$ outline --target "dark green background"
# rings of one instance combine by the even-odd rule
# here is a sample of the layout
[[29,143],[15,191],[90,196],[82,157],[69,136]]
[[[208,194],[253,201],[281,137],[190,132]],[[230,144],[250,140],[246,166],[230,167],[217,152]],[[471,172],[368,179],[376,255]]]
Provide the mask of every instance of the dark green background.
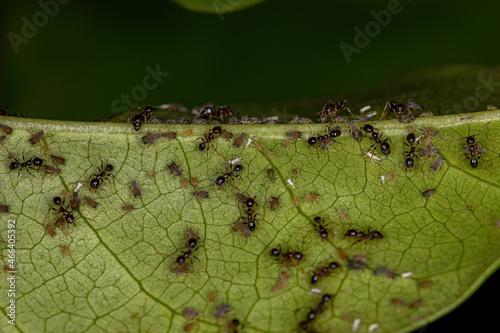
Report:
[[[157,104],[177,102],[192,106],[208,102],[223,104],[281,101],[334,95],[371,89],[424,67],[463,63],[497,65],[500,52],[498,16],[500,5],[499,1],[401,1],[402,13],[392,16],[390,24],[380,32],[360,54],[353,54],[351,64],[347,63],[339,47],[340,42],[353,43],[355,25],[363,29],[373,18],[369,11],[386,9],[388,1],[340,1],[322,0],[310,1],[272,0],[240,12],[223,15],[223,22],[218,16],[189,12],[166,1],[134,2],[74,1],[59,7],[59,13],[49,20],[27,44],[21,44],[16,55],[7,37],[9,31],[21,35],[22,16],[30,20],[41,8],[36,1],[1,1],[0,6],[1,51],[0,82],[0,106],[12,102],[8,111],[36,118],[91,120],[112,115],[111,102],[142,83],[148,65],[170,73],[157,88],[149,92],[146,99],[136,104]],[[456,311],[428,327],[426,332],[460,329],[465,322],[472,322],[482,331],[495,320],[493,309],[486,303],[499,294],[498,273],[480,291]],[[398,96],[387,96],[387,101]]]
[[1,5],[2,53],[0,104],[11,102],[11,113],[21,112],[30,117],[83,120],[91,120],[112,114],[111,103],[123,93],[128,93],[144,79],[146,66],[155,67],[158,63],[162,71],[171,74],[139,104],[177,102],[192,106],[208,102],[224,104],[289,100],[370,89],[424,66],[459,63],[497,64],[499,49],[497,15],[500,9],[500,3],[496,1],[466,2],[401,0],[402,12],[392,16],[390,24],[380,32],[360,54],[353,54],[351,64],[347,63],[339,47],[340,42],[353,43],[355,25],[362,28],[373,19],[369,11],[387,9],[387,1],[310,1],[272,0],[243,11],[224,15],[222,22],[218,16],[189,12],[167,1],[132,2],[74,1],[60,6],[58,14],[49,20],[27,44],[21,44],[16,55],[7,37],[8,32],[21,34],[23,16],[31,20],[41,8],[36,1],[26,2],[3,1]]

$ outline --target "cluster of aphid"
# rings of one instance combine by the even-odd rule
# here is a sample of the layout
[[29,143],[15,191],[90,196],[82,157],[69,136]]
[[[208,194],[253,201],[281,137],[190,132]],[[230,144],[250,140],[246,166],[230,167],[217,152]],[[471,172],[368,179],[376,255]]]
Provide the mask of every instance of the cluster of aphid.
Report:
[[[76,225],[74,211],[80,211],[80,199],[76,190],[71,194],[68,205],[61,197],[55,196],[52,201],[55,206],[49,209],[57,213],[53,223],[47,224],[47,232],[51,235],[55,235],[55,228]],[[200,247],[200,234],[188,228],[183,250],[178,249],[171,254],[156,253],[168,256],[181,252],[175,259],[172,269],[174,273],[180,274],[195,271],[193,259],[200,260],[195,256]],[[256,196],[249,197],[236,190],[236,199],[242,205],[244,214],[233,226],[233,231],[240,232],[247,238],[256,230],[257,207]],[[382,139],[382,133],[368,123],[359,128],[354,120],[349,122],[348,130],[353,138],[361,142],[367,136],[373,143],[368,150],[375,152],[378,146],[383,155],[388,156],[391,152],[390,138]],[[12,157],[13,161],[8,165],[11,170],[18,170],[18,180],[21,170],[32,171],[41,171],[51,174],[61,173],[59,169],[45,164],[44,158],[35,156],[25,159],[23,154],[22,160]],[[106,182],[111,185],[111,176],[118,181],[113,173],[114,168],[112,164],[104,164],[102,160],[97,172],[89,176],[87,180],[77,183],[88,183],[89,191],[103,189],[110,203],[108,192],[102,187]],[[319,158],[318,149],[326,150],[342,133],[342,127],[329,124],[323,135],[317,134],[306,139],[309,147],[315,147]],[[238,159],[230,162],[212,184],[220,190],[229,183],[234,189],[235,178],[242,176],[243,166]],[[280,245],[270,251],[271,258],[279,262],[286,268],[298,265],[305,260],[305,256],[301,251],[289,249],[283,252]],[[210,147],[219,154],[214,144],[219,137],[229,141],[234,135],[220,126],[215,126],[205,132],[197,148],[208,153]],[[418,146],[424,136],[418,137],[412,130],[406,137],[404,144],[409,150],[403,151],[405,169],[411,171],[414,165],[418,165]],[[329,102],[319,114],[320,121],[347,121],[340,114],[344,109],[352,114],[345,101]],[[226,107],[206,107],[199,113],[198,117],[211,123],[214,118],[219,118],[222,122],[233,114],[233,109]],[[412,118],[411,107],[393,101],[387,103],[382,116],[387,118],[392,111],[401,122]],[[468,156],[472,168],[478,168],[478,159],[484,151],[473,135],[467,137],[464,148]],[[355,240],[353,245],[361,241],[380,240],[384,238],[381,232],[375,230],[366,232],[358,229],[349,229],[343,236]],[[319,267],[312,272],[310,283],[314,285],[342,267],[336,260]],[[142,125],[153,121],[160,123],[154,116],[155,108],[146,105],[131,121],[134,130],[139,131]],[[309,312],[306,319],[298,325],[302,330],[307,331],[317,315],[323,312],[332,296],[325,294],[317,307]],[[436,136],[437,132],[426,129],[419,157],[427,158],[437,154],[440,149],[430,146],[431,138]],[[322,242],[331,240],[334,236],[321,217],[315,216],[312,225]],[[141,139],[145,145],[154,143],[161,137],[169,139],[177,139],[176,132],[166,132],[161,134],[148,133]],[[348,261],[348,269],[366,269],[366,255],[357,255]],[[294,140],[302,139],[302,131],[288,131],[283,147],[288,148]],[[186,188],[191,184],[194,188],[201,182],[196,178],[181,178],[182,187]],[[173,161],[167,167],[172,174],[180,178],[182,174],[180,166]],[[225,325],[228,331],[237,332],[241,324],[238,319],[233,319]],[[136,198],[141,197],[141,190],[136,181],[131,181],[131,194]],[[234,147],[241,148],[247,138],[244,132],[234,139]],[[396,277],[395,272],[380,266],[373,273]],[[208,190],[193,191],[194,196],[199,199],[209,199]],[[270,210],[275,210],[279,203],[279,198],[273,197],[267,200]],[[0,128],[6,135],[0,137],[0,144],[12,131],[11,127],[0,124]],[[40,141],[45,133],[40,132],[28,139],[33,146]],[[438,171],[443,161],[440,156],[432,163],[431,170]],[[94,199],[85,196],[84,200],[91,208],[96,208],[98,204]],[[50,154],[54,163],[62,165],[66,162],[64,158]],[[317,199],[318,193],[309,193],[304,197],[304,201],[312,201]],[[276,172],[270,168],[267,172],[270,182],[276,181]],[[279,285],[284,286],[290,274],[284,270]],[[217,313],[227,312],[229,305],[222,304],[216,312],[216,318],[220,318]],[[0,205],[0,213],[10,212],[8,205]],[[423,192],[423,196],[431,196],[435,189],[430,189]],[[255,148],[262,152],[264,148],[259,142],[255,141]],[[121,208],[129,212],[133,210],[133,205],[128,205]],[[294,168],[292,175],[298,178],[300,172]],[[342,260],[348,259],[344,251],[339,255]],[[294,197],[294,204],[298,206],[299,199]],[[292,181],[288,178],[288,185],[294,186]]]

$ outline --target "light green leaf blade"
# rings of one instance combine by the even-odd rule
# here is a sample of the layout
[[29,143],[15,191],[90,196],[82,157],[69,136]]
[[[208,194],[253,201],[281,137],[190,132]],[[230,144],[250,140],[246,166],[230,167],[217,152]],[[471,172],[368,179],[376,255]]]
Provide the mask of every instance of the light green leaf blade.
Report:
[[[351,330],[356,320],[360,320],[360,332],[378,324],[378,332],[406,332],[424,325],[450,311],[471,294],[500,264],[500,230],[497,226],[499,191],[499,143],[500,112],[495,111],[464,115],[418,119],[408,126],[417,128],[432,127],[440,132],[432,141],[445,160],[440,171],[434,172],[429,169],[432,159],[419,159],[424,175],[416,166],[412,172],[404,172],[403,141],[409,127],[392,120],[374,125],[392,141],[392,153],[380,163],[363,157],[372,143],[366,138],[360,143],[349,136],[344,124],[342,136],[326,151],[308,148],[309,132],[324,134],[324,125],[285,125],[223,126],[237,136],[242,132],[254,141],[239,148],[220,138],[207,153],[198,151],[199,139],[209,127],[188,125],[147,125],[146,129],[154,133],[177,132],[177,140],[162,138],[149,146],[140,142],[145,130],[127,135],[127,124],[60,122],[2,117],[0,122],[15,129],[2,144],[1,188],[0,203],[10,206],[10,212],[2,215],[1,240],[7,242],[8,220],[16,219],[16,326],[7,324],[8,274],[3,272],[0,286],[1,330],[7,332],[82,331],[178,332],[191,322],[182,315],[186,307],[195,308],[200,314],[195,324],[200,332],[224,331],[231,318],[238,318],[247,332],[271,332],[296,331],[310,309],[318,306],[321,296],[311,292],[310,279],[315,268],[336,260],[342,267],[318,283],[316,292],[336,295],[310,327],[320,331]],[[59,228],[52,238],[44,226],[58,215],[51,210],[53,197],[75,189],[76,183],[98,172],[101,156],[103,162],[114,164],[114,177],[102,184],[113,204],[108,204],[105,191],[90,192],[87,183],[79,190],[80,195],[95,198],[100,205],[94,210],[83,204],[75,226],[70,226],[67,237]],[[27,140],[40,129],[47,133],[42,140],[54,154],[66,158],[60,176],[22,170],[16,188],[17,172],[9,170],[9,153],[21,160],[40,155],[40,145],[32,146]],[[247,239],[232,229],[244,210],[235,197],[236,187],[248,196],[256,196],[257,230]],[[184,248],[185,233],[190,227],[201,235],[201,244],[187,274],[174,274],[176,253],[168,258],[154,252],[170,254]],[[305,261],[287,268],[271,259],[269,251],[279,245],[304,252]],[[219,172],[226,172],[226,161],[241,156],[244,169],[233,183],[218,190],[213,183]],[[472,134],[485,150],[477,169],[472,169],[463,153],[464,137]],[[349,228],[368,232],[369,228],[383,233],[384,239],[356,242],[343,236]],[[322,242],[311,224],[315,216],[323,217],[334,238]],[[353,271],[339,253],[340,246],[351,260],[356,255],[366,255],[368,268]],[[303,131],[303,136],[284,149],[285,133],[291,130]],[[215,309],[222,303],[230,304],[230,313],[222,319],[214,318]],[[396,278],[372,274],[381,265],[396,272]],[[182,177],[203,179],[197,188],[182,186]],[[135,199],[129,189],[133,179],[141,186],[142,196]],[[173,161],[181,167],[183,175],[178,177],[169,172],[167,166]],[[209,190],[210,198],[202,200],[193,197],[193,191]],[[277,210],[270,210],[267,200],[278,196],[280,201]],[[271,183],[267,175],[268,168],[276,170],[276,181]],[[437,190],[427,199],[420,193],[430,187]],[[285,284],[277,288],[285,270],[290,275]],[[316,201],[306,201],[308,193],[320,194]],[[2,256],[8,256],[8,243],[2,243]],[[132,204],[136,209],[126,213],[120,208]],[[345,220],[338,217],[339,208],[347,214]],[[394,298],[404,301],[402,306],[393,305]],[[207,300],[213,291],[216,296],[215,303]],[[68,246],[70,256],[63,253],[61,246]],[[44,154],[45,163],[53,165],[51,158]],[[182,135],[188,128],[194,132],[188,136]],[[299,171],[299,177],[292,176],[293,168]]]

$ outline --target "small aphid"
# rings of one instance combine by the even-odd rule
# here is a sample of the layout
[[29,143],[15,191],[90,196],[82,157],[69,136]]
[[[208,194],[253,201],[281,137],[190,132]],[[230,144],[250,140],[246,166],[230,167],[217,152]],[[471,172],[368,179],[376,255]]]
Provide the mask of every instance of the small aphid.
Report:
[[415,309],[419,308],[422,304],[422,300],[421,299],[417,299],[419,300],[416,300],[409,304],[409,306],[410,308]]
[[384,275],[389,278],[391,279],[395,279],[398,275],[394,270],[391,270],[382,265],[381,265],[373,269],[373,275]]
[[352,259],[350,260],[348,260],[348,268],[354,270],[363,270],[367,268],[367,262],[366,255],[365,255],[357,254],[359,255],[354,255]]
[[127,205],[125,206],[124,207],[123,205],[122,210],[128,212],[132,212],[134,210],[134,206],[132,205]]
[[153,178],[155,177],[155,173],[151,171],[145,171],[148,177]]
[[9,265],[5,265],[4,267],[4,271],[8,274],[16,273],[15,269]]
[[423,148],[420,152],[420,156],[423,158],[428,158],[433,156],[439,153],[439,148],[434,147],[430,146],[430,147]]
[[280,280],[277,282],[279,283],[270,290],[274,293],[275,293],[287,286],[288,280],[290,277],[289,273],[286,271],[282,271]]
[[292,138],[287,138],[283,143],[283,145],[282,143],[283,148],[288,149],[290,146],[293,140]]
[[422,196],[427,198],[428,197],[432,196],[435,192],[436,190],[435,188],[431,188],[431,189],[424,190],[422,193]]
[[349,126],[348,128],[349,132],[354,139],[358,141],[360,141],[363,137],[363,136],[358,125],[353,121],[349,121]]
[[273,198],[269,199],[269,204],[270,210],[275,210],[277,207],[279,203],[279,198],[277,197],[271,197]]
[[52,175],[56,174],[60,174],[61,173],[61,169],[57,168],[53,166],[45,166],[45,168],[41,170],[44,172]]
[[234,224],[232,229],[233,229],[234,232],[241,232],[242,234],[245,238],[249,238],[251,235],[251,231],[248,226],[248,223],[238,222]]
[[340,247],[338,247],[336,248],[339,255],[340,259],[345,260],[349,257],[347,257],[347,252]]
[[0,213],[8,213],[10,210],[9,206],[2,204],[0,204]]
[[41,131],[37,133],[30,138],[29,141],[32,145],[34,145],[39,142],[42,138],[45,132]]
[[176,163],[172,161],[173,162],[169,165],[168,166],[169,171],[173,174],[177,176],[181,176],[182,174],[182,172],[180,168]]
[[302,136],[302,132],[298,131],[290,131],[286,133],[286,136],[293,139],[301,138]]
[[184,316],[189,319],[194,319],[198,317],[199,313],[198,311],[193,308],[186,308],[184,311]]
[[187,323],[184,327],[184,331],[188,332],[194,330],[196,327],[196,322],[189,322],[191,323]]
[[73,210],[79,210],[80,206],[80,200],[78,194],[78,192],[73,192],[73,193],[70,199],[70,206],[72,209]]
[[142,137],[142,140],[143,144],[147,145],[149,144],[153,144],[156,140],[160,138],[160,135],[152,133],[148,133]]
[[425,127],[423,128],[425,136],[436,137],[437,137],[439,133],[436,129],[427,127]]
[[65,158],[59,156],[51,155],[50,156],[54,163],[64,165],[65,163]]
[[291,172],[294,177],[298,177],[299,175],[299,170],[297,169],[292,169],[292,170]]
[[216,293],[214,292],[212,292],[210,293],[208,298],[209,302],[214,302],[216,298]]
[[209,192],[207,191],[201,190],[203,191],[197,191],[193,192],[194,197],[198,198],[199,199],[205,199],[209,198]]
[[193,131],[190,129],[187,130],[182,133],[183,138],[184,137],[187,137],[191,135],[192,135]]
[[189,183],[189,179],[187,178],[182,178],[181,181],[183,187],[186,188],[188,187]]
[[245,140],[246,136],[246,134],[245,133],[241,133],[238,137],[235,138],[234,142],[234,146],[236,146],[236,148],[240,148],[243,144]]
[[401,307],[401,306],[405,305],[405,304],[404,300],[403,300],[399,298],[393,298],[391,301],[392,304],[397,307]]
[[222,303],[224,304],[219,305],[216,310],[214,316],[216,318],[221,318],[225,316],[228,312],[230,307],[230,305],[226,304]]
[[272,169],[268,169],[267,171],[267,175],[269,179],[270,182],[275,182],[276,178],[275,177],[275,171]]
[[62,252],[67,256],[71,256],[70,255],[69,247],[67,245],[63,245],[61,248]]
[[293,182],[290,178],[287,178],[287,184],[291,187],[293,188],[291,189],[295,189],[295,184]]
[[433,171],[438,171],[441,167],[443,162],[443,158],[442,156],[438,156],[438,157],[432,164],[430,168]]
[[95,200],[89,197],[85,196],[84,199],[84,200],[88,206],[95,209],[96,207],[97,209],[98,204]]
[[270,151],[266,153],[266,156],[270,158],[275,158],[277,157],[277,153],[275,152]]
[[[161,133],[161,137],[169,139],[176,139],[177,135],[177,133],[176,132],[166,131],[168,132]],[[184,133],[188,132],[187,131],[185,132]],[[191,130],[187,130],[189,131]]]
[[300,201],[298,197],[294,195],[293,198],[293,202],[296,207],[298,207],[300,205]]
[[262,152],[264,150],[264,146],[260,143],[257,141],[255,141],[255,146],[257,150]]
[[197,187],[200,182],[199,183],[198,178],[194,177],[192,177],[191,180],[191,184],[193,187]]
[[134,197],[137,198],[141,197],[141,191],[139,186],[135,180],[133,180],[131,184],[131,191]]
[[47,233],[51,236],[54,236],[56,233],[54,227],[51,223],[48,223],[46,226]]
[[419,282],[419,286],[422,288],[429,288],[433,285],[433,281],[429,280],[426,280]]
[[337,211],[338,215],[341,220],[345,220],[347,217],[347,216],[346,212],[339,208]]
[[303,200],[305,201],[303,202],[308,202],[315,201],[319,198],[319,194],[311,192],[310,192],[305,195]]
[[234,137],[233,133],[225,130],[224,129],[220,135],[221,137],[226,139],[228,140]]
[[4,133],[9,134],[13,133],[12,132],[12,128],[11,127],[6,125],[0,124],[0,131],[1,129]]

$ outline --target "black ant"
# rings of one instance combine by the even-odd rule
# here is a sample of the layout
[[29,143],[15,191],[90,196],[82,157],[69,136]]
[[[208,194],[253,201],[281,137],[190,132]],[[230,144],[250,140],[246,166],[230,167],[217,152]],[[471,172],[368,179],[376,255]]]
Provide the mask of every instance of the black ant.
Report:
[[409,133],[406,138],[406,139],[408,143],[404,142],[406,146],[410,147],[410,150],[407,152],[403,152],[404,157],[406,157],[404,165],[406,170],[412,171],[412,169],[415,164],[415,158],[418,159],[418,158],[415,153],[417,147],[420,140],[420,138],[416,138],[414,133]]
[[332,262],[328,265],[323,267],[318,267],[315,272],[311,279],[311,284],[314,284],[318,282],[320,278],[328,276],[331,272],[331,271],[339,268],[342,266],[337,262]]
[[[395,115],[398,120],[399,120],[398,113],[400,116],[404,116],[405,111],[407,111],[409,116],[411,115],[411,112],[404,104],[395,102],[396,101],[390,101],[392,102],[387,102],[382,113],[380,120],[382,120],[385,114],[386,119],[388,119],[389,113],[392,111]],[[385,111],[388,110],[387,112]]]
[[[185,252],[181,251],[182,254],[177,257],[175,261],[176,267],[173,268],[174,272],[185,273],[188,271],[188,268],[185,261],[190,260],[192,264],[192,258],[199,260],[194,254],[200,247],[199,243],[200,237],[198,233],[192,229],[188,229],[187,234],[187,238],[185,241],[185,245],[187,249]],[[166,256],[170,256],[174,254],[180,250],[176,250],[173,254],[167,255],[156,251],[156,253]]]
[[231,139],[233,135],[231,132],[225,131],[221,126],[217,126],[207,132],[204,136],[204,138],[198,138],[202,140],[202,141],[198,146],[199,151],[204,151],[206,148],[208,152],[209,146],[210,144],[213,148],[213,144],[212,141],[214,141],[217,137],[215,136],[219,136],[229,140],[230,137]]
[[[468,159],[470,159],[470,163],[471,167],[475,169],[478,168],[479,163],[478,162],[478,158],[480,158],[482,153],[484,152],[484,150],[479,144],[475,142],[475,137],[476,135],[480,135],[483,133],[481,133],[465,137],[466,143],[464,147],[465,154],[466,154]],[[489,122],[483,126],[486,127],[489,123]]]
[[245,223],[250,231],[255,231],[256,225],[255,216],[258,214],[254,214],[253,207],[257,204],[255,200],[256,196],[252,197],[254,198],[247,197],[237,192],[237,196],[240,203],[242,203],[245,208],[246,217],[243,217],[243,219],[247,218]]
[[321,300],[316,308],[309,311],[305,320],[299,323],[299,327],[304,331],[308,331],[308,325],[315,320],[315,319],[317,315],[323,313],[326,308],[326,303],[330,301],[331,300],[333,296],[329,295],[330,294],[327,294],[323,295]]
[[483,152],[483,150],[480,146],[480,145],[475,143],[475,139],[474,136],[468,136],[466,139],[466,144],[464,147],[466,151],[470,154],[470,158],[469,156],[470,162],[471,167],[475,169],[477,168],[479,164],[477,158],[479,158],[481,153]]
[[280,245],[276,248],[271,249],[270,254],[271,256],[276,258],[276,260],[279,260],[284,266],[288,266],[291,263],[295,265],[304,260],[304,256],[301,252],[297,251],[286,250],[288,251],[286,252],[282,252],[281,247]]
[[[224,122],[224,116],[232,116],[233,114],[233,109],[227,106],[205,106],[200,112],[198,116],[199,116],[204,119],[209,118],[208,122],[211,123],[211,119],[214,118],[220,118],[222,122],[223,120]],[[239,110],[238,112],[237,110],[238,114],[239,116]]]
[[[148,105],[144,107],[142,111],[137,115],[132,118],[132,125],[135,131],[139,131],[142,125],[147,123],[152,119],[159,123],[158,121],[154,116],[154,112],[156,111],[154,107]],[[130,118],[128,118],[129,123],[130,125]],[[130,112],[133,114],[134,110]]]
[[329,238],[330,236],[329,232],[328,231],[325,227],[324,223],[324,219],[322,219],[318,216],[314,218],[314,225],[318,234],[320,237],[322,241]]
[[374,142],[374,144],[367,150],[371,150],[371,148],[375,147],[374,151],[379,144],[380,146],[381,152],[386,156],[388,156],[391,152],[390,144],[386,141],[390,139],[388,138],[382,141],[382,139],[381,141],[382,135],[375,129],[374,129],[372,125],[366,124],[361,128],[365,133],[364,137],[370,137]]
[[102,190],[106,193],[106,197],[111,205],[111,202],[108,195],[106,190],[103,188],[101,188],[101,186],[104,182],[104,180],[108,180],[111,186],[111,182],[109,179],[110,176],[114,177],[119,183],[119,181],[115,175],[111,173],[114,169],[113,165],[112,164],[108,164],[104,167],[102,159],[101,160],[101,164],[99,168],[98,166],[99,172],[100,173],[96,173],[89,176],[86,182],[88,182],[93,176],[94,178],[90,181],[89,186],[89,191],[93,189],[95,194],[99,188],[103,189]]
[[344,238],[347,237],[357,237],[359,238],[358,242],[363,240],[367,241],[371,239],[379,239],[379,240],[384,238],[383,234],[378,231],[373,231],[366,233],[360,230],[350,229],[344,234]]
[[[56,219],[58,222],[62,217],[67,224],[68,228],[70,224],[75,223],[75,219],[73,215],[69,210],[70,207],[66,208],[63,207],[64,203],[64,201],[59,197],[54,197],[53,199],[53,203],[60,208],[52,208],[50,209],[55,210],[62,215],[61,216],[60,218]],[[60,222],[56,223],[59,224]]]
[[21,170],[25,169],[28,173],[36,178],[29,170],[38,167],[37,171],[39,171],[41,167],[45,166],[44,165],[44,162],[42,158],[38,157],[31,157],[30,159],[26,160],[23,153],[22,158],[23,156],[23,162],[21,162],[16,158],[14,157],[10,157],[15,160],[9,164],[9,169],[11,170],[15,170],[18,168],[20,168],[18,172],[16,184],[16,188],[18,183]]
[[225,173],[224,172],[222,176],[217,177],[215,181],[215,185],[217,185],[219,189],[226,184],[228,179],[231,178],[234,182],[234,177],[242,177],[239,175],[235,175],[235,172],[240,172],[243,170],[243,166],[239,164],[235,164],[229,172]]
[[318,112],[316,115],[320,115],[318,119],[322,123],[324,119],[335,118],[335,121],[337,121],[340,113],[341,111],[346,110],[353,116],[352,112],[351,111],[346,105],[347,100],[341,101],[337,101],[332,103],[330,99],[329,103],[325,104],[322,111]]
[[319,148],[315,146],[319,141],[320,145],[320,148],[324,150],[328,149],[332,142],[339,143],[334,140],[342,134],[341,129],[338,125],[332,129],[330,124],[327,129],[325,126],[325,135],[318,135],[315,137],[313,136],[309,138],[307,142],[309,146],[308,148],[312,147],[311,146],[315,147],[317,151],[318,159],[320,159],[318,149]]

